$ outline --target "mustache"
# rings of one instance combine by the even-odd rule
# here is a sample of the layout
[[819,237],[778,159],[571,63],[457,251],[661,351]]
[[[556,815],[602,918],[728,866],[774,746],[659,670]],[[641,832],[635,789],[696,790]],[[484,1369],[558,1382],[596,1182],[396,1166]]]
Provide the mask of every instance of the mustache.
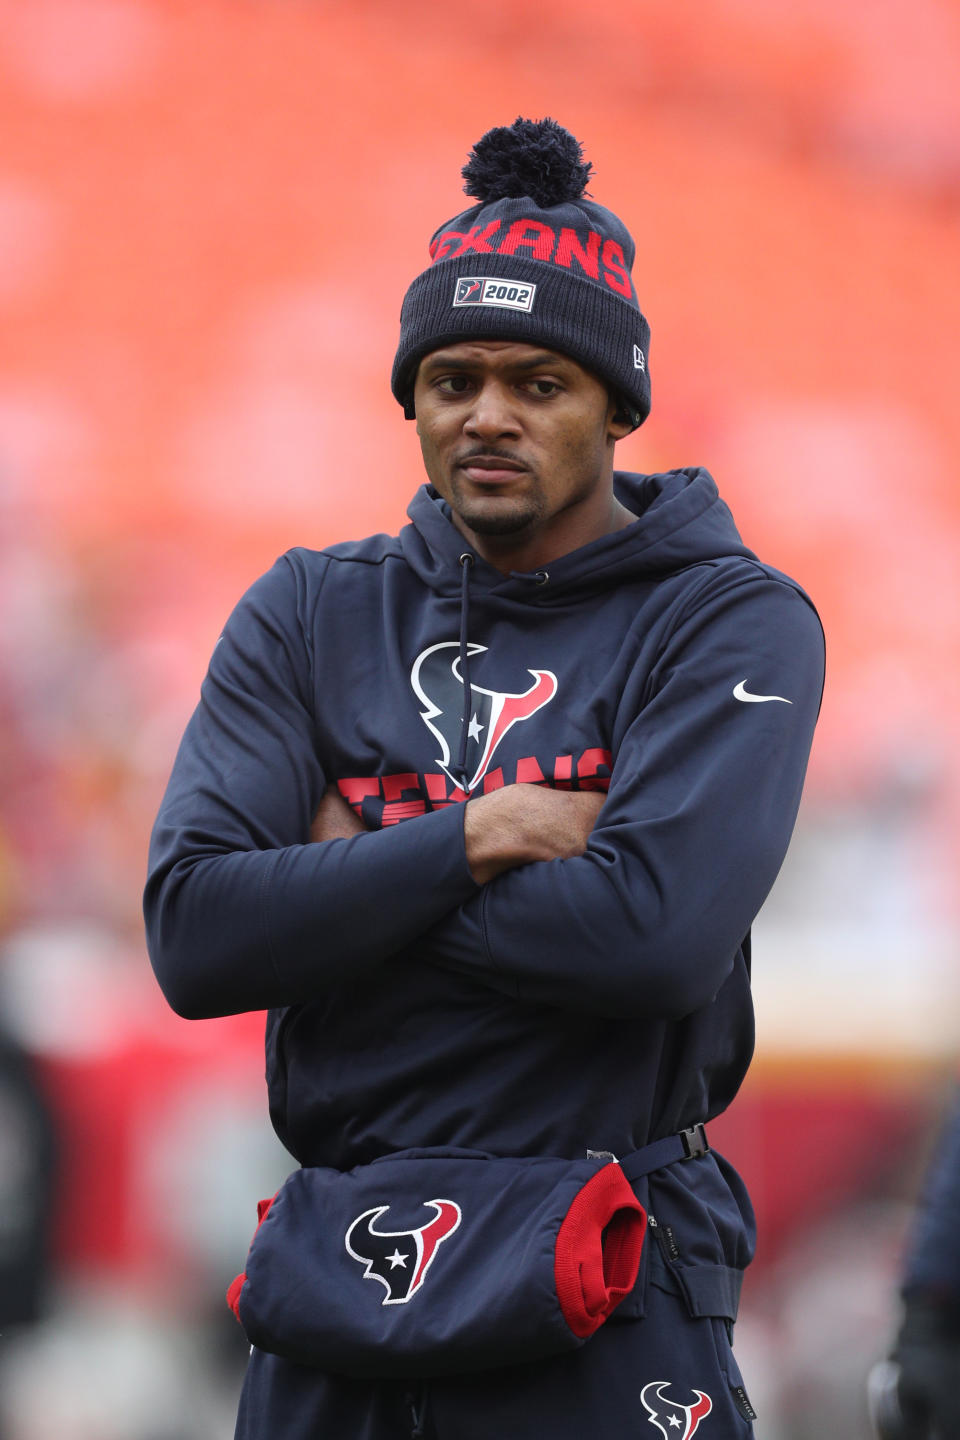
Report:
[[475,445],[457,455],[454,463],[460,465],[467,463],[475,459],[493,459],[502,460],[525,469],[529,467],[520,457],[505,447],[494,445]]

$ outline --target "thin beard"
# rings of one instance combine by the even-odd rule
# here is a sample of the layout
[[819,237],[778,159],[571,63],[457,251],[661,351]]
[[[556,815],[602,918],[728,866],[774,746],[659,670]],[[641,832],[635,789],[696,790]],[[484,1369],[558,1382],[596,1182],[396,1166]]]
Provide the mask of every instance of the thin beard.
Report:
[[538,518],[538,513],[529,512],[521,516],[473,519],[466,516],[461,516],[467,526],[476,534],[492,536],[506,536],[514,534],[520,538]]
[[541,518],[543,511],[542,497],[536,495],[528,499],[528,508],[499,516],[482,514],[475,518],[471,516],[469,502],[465,502],[458,486],[454,484],[451,495],[452,507],[466,526],[479,535],[502,536],[516,535],[522,541],[525,532]]

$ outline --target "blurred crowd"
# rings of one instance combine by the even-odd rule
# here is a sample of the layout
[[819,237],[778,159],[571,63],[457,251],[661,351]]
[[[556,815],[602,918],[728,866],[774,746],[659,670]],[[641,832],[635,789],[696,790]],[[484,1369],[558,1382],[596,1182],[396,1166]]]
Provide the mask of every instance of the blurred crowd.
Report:
[[548,27],[533,3],[469,0],[442,21],[427,3],[284,0],[0,0],[0,313],[0,1181],[0,1440],[228,1440],[246,1348],[222,1294],[243,1261],[260,1195],[272,1193],[289,1162],[268,1127],[261,1077],[262,1015],[190,1024],[168,1013],[149,972],[138,914],[148,833],[179,737],[228,606],[281,549],[397,527],[419,475],[415,444],[386,387],[401,291],[423,262],[423,220],[456,208],[446,183],[468,140],[517,114],[554,114],[583,137],[610,198],[638,234],[637,288],[653,326],[654,415],[622,449],[625,469],[707,463],[752,546],[808,586],[823,613],[828,641],[827,700],[793,850],[756,929],[759,1056],[737,1108],[719,1123],[717,1142],[747,1177],[762,1234],[737,1333],[761,1440],[868,1439],[864,1376],[895,1334],[905,1228],[957,1068],[960,918],[952,882],[960,855],[960,757],[955,740],[960,624],[956,258],[960,227],[960,28],[949,0],[882,6],[801,0],[787,12],[747,0],[697,7],[636,0],[605,36],[573,0],[556,0]]

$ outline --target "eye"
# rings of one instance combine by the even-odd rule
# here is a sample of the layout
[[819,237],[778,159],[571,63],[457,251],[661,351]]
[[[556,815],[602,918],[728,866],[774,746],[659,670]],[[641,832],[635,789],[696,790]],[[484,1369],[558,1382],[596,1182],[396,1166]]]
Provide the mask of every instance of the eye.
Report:
[[538,397],[547,398],[559,392],[561,388],[560,383],[552,379],[542,378],[537,378],[529,382],[528,388]]
[[463,374],[455,374],[440,377],[434,382],[436,387],[444,394],[461,395],[466,393],[470,384],[469,377]]

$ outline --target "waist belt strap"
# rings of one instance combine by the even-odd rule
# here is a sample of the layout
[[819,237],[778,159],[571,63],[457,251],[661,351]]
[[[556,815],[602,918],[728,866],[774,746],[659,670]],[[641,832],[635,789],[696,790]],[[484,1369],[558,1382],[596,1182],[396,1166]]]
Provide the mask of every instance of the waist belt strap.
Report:
[[632,1182],[675,1161],[699,1158],[709,1153],[710,1149],[703,1123],[699,1123],[678,1133],[653,1142],[624,1157],[619,1163],[626,1178]]

